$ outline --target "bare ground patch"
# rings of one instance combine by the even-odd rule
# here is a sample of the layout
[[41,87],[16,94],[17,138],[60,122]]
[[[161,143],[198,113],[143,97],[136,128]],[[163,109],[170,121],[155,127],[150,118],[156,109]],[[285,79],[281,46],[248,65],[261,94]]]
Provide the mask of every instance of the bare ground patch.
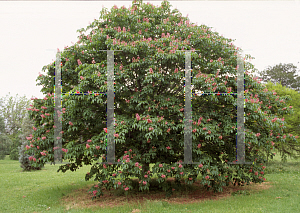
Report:
[[[88,194],[87,192],[93,184],[87,186],[87,187],[79,189],[74,191],[70,194],[62,198],[61,202],[65,206],[67,210],[75,208],[106,208],[111,207],[122,206],[128,204],[141,204],[143,207],[147,200],[154,201],[163,201],[167,202],[171,204],[181,204],[194,203],[201,202],[205,200],[215,200],[224,199],[232,196],[232,193],[239,191],[244,192],[246,191],[250,193],[268,189],[272,186],[270,182],[264,182],[261,184],[256,184],[251,182],[250,185],[240,186],[234,186],[231,184],[228,186],[223,187],[223,192],[214,193],[211,191],[207,191],[200,183],[200,181],[196,181],[193,185],[189,185],[188,188],[192,188],[191,190],[173,191],[173,195],[167,199],[165,196],[165,192],[161,190],[156,190],[144,192],[132,191],[127,197],[124,195],[118,195],[114,189],[109,190],[103,189],[104,196],[93,200],[91,200],[92,195]],[[168,181],[174,182],[174,178],[168,178]],[[140,209],[134,209],[133,212],[140,212]]]

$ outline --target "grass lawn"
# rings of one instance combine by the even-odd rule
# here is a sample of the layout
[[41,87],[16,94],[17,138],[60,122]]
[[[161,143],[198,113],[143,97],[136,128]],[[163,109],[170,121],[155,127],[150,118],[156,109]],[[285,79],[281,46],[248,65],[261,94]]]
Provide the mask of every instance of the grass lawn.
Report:
[[57,173],[58,165],[54,165],[46,164],[42,170],[31,172],[23,172],[18,161],[11,161],[7,155],[5,160],[0,160],[0,212],[97,212],[152,212],[170,212],[174,213],[185,212],[250,212],[289,212],[300,212],[300,160],[294,160],[288,159],[288,163],[280,163],[280,156],[276,156],[274,160],[268,164],[265,170],[266,183],[262,184],[251,184],[250,186],[238,187],[230,187],[223,193],[211,194],[204,190],[199,186],[187,191],[181,191],[174,195],[169,199],[164,199],[164,192],[153,191],[127,197],[114,193],[93,201],[88,196],[87,190],[96,182],[92,181],[84,181],[85,175],[89,170],[90,166],[84,166],[75,172]]

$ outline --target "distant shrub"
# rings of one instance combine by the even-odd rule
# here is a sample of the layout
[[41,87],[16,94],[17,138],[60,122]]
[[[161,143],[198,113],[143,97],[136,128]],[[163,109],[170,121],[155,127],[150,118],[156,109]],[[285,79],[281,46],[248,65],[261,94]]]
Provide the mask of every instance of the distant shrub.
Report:
[[29,145],[27,141],[23,141],[22,145],[19,148],[18,146],[19,152],[19,158],[20,166],[23,170],[24,171],[40,170],[43,167],[35,167],[30,164],[29,157],[31,157],[27,154],[25,154],[26,145]]

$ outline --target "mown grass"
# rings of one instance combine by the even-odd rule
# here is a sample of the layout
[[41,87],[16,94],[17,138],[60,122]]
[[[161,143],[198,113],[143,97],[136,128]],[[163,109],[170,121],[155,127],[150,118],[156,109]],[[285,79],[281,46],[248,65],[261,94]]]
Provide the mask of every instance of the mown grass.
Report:
[[[93,207],[91,208],[80,200],[76,200],[76,196],[73,192],[80,189],[87,189],[95,182],[91,181],[85,182],[85,175],[89,170],[90,166],[84,166],[75,172],[57,173],[58,165],[52,165],[46,164],[42,170],[31,172],[22,172],[18,161],[11,161],[6,155],[6,159],[0,161],[0,212],[105,212],[161,212],[223,212],[300,212],[300,160],[294,160],[290,159],[285,163],[280,163],[280,157],[276,156],[267,166],[265,171],[267,180],[272,187],[263,190],[255,191],[242,190],[223,199],[215,200],[206,200],[196,203],[171,204],[164,200],[152,201],[148,200],[145,205],[136,204],[112,207]],[[75,196],[72,208],[66,206],[62,201],[62,199],[69,196]],[[90,203],[100,202],[95,200]],[[80,193],[88,193],[85,190]]]

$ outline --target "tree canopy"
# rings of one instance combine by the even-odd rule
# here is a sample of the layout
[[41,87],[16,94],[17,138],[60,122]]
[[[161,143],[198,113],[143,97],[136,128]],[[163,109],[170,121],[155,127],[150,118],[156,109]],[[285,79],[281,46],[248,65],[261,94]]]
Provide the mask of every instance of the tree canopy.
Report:
[[[102,195],[101,187],[112,188],[123,187],[126,192],[132,189],[131,175],[139,178],[139,190],[149,190],[149,179],[157,175],[158,181],[165,191],[171,192],[166,177],[175,177],[178,182],[183,178],[190,184],[196,181],[197,176],[202,176],[202,185],[219,192],[223,186],[231,182],[240,183],[250,181],[260,183],[264,181],[263,173],[265,158],[257,152],[262,149],[273,150],[273,145],[279,141],[286,141],[282,137],[283,121],[278,120],[277,116],[290,113],[292,109],[278,100],[276,94],[269,91],[250,73],[255,67],[247,60],[252,57],[248,54],[242,63],[245,68],[245,128],[246,154],[245,161],[252,164],[228,164],[236,161],[237,102],[236,104],[238,59],[241,50],[232,43],[233,40],[225,38],[205,25],[197,26],[175,9],[171,11],[169,2],[163,1],[160,7],[156,7],[151,4],[144,4],[140,1],[133,1],[134,5],[130,8],[114,6],[109,13],[105,7],[100,13],[101,17],[85,28],[78,30],[80,34],[78,43],[61,51],[61,62],[49,64],[42,69],[48,74],[38,76],[39,85],[44,85],[42,92],[46,95],[44,99],[35,99],[33,108],[29,108],[31,117],[35,122],[34,133],[30,138],[30,149],[36,153],[36,158],[31,158],[34,165],[43,164],[54,159],[54,122],[53,91],[56,66],[60,66],[62,71],[62,93],[72,93],[76,95],[62,94],[63,131],[62,144],[63,157],[71,162],[60,166],[59,171],[75,171],[84,164],[93,166],[86,176],[86,180],[93,178],[100,182],[90,190],[94,197]],[[185,91],[190,81],[185,71],[186,63],[191,60],[191,73],[192,93],[199,91],[210,93],[199,96],[193,95],[192,102],[191,122],[188,118]],[[105,164],[107,132],[112,130],[114,134],[116,165]],[[184,164],[185,131],[192,132],[192,161],[196,164]],[[108,96],[112,85],[114,89],[114,103],[119,105],[114,111],[114,121],[111,125],[107,120]],[[109,62],[108,50],[114,50],[113,68]],[[113,84],[109,72],[112,67],[115,78]],[[183,130],[190,121],[192,129]],[[150,171],[149,163],[155,164]],[[184,52],[191,49],[190,56]]]
[[300,77],[297,73],[297,66],[293,65],[292,63],[284,64],[281,63],[274,66],[270,66],[266,69],[260,72],[261,77],[265,83],[266,82],[270,81],[273,83],[280,83],[281,85],[291,89],[293,89],[297,91],[300,91]]

